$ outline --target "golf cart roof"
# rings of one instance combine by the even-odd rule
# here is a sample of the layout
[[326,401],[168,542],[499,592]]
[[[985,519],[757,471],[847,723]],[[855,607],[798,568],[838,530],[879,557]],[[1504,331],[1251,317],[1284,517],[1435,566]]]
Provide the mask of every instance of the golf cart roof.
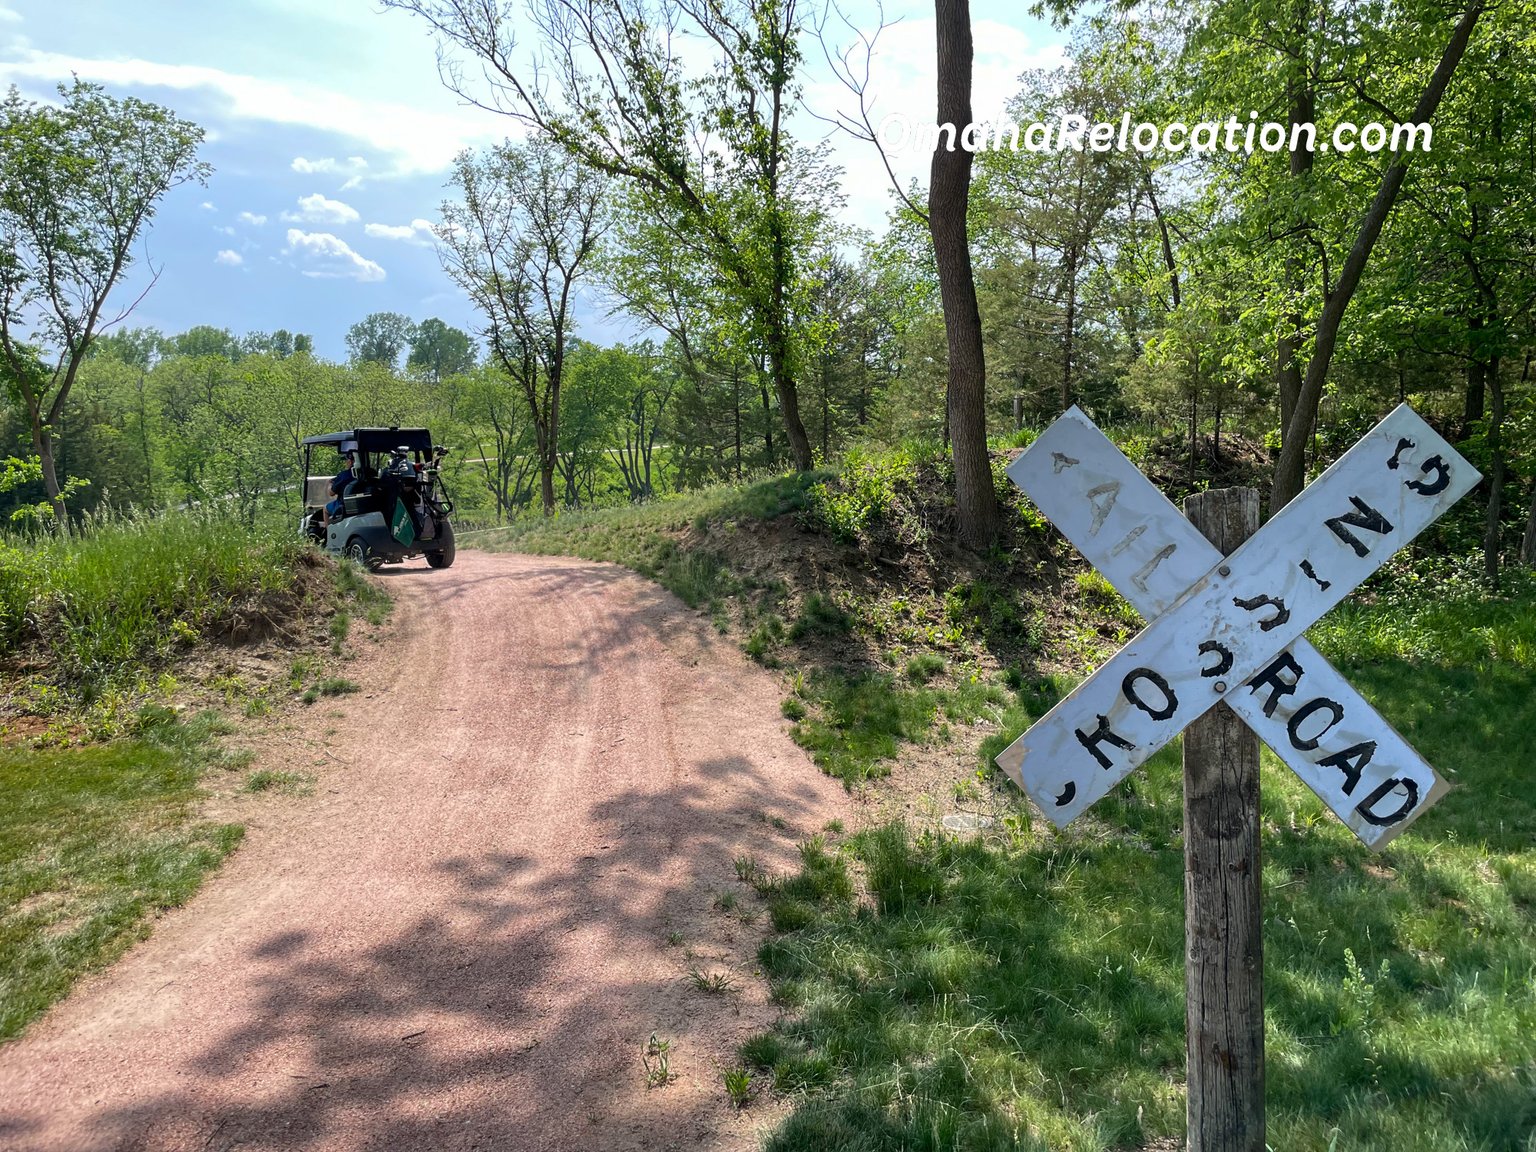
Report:
[[333,446],[340,452],[342,443],[355,442],[360,451],[369,452],[389,451],[402,446],[429,456],[433,450],[430,432],[426,428],[374,427],[361,427],[355,429],[334,432],[308,437],[303,440],[304,445]]

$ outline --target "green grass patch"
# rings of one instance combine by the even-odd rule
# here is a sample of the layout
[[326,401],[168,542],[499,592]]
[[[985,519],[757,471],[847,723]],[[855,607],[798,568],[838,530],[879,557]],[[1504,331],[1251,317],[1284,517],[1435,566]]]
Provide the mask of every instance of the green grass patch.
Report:
[[232,633],[248,623],[253,612],[280,611],[294,591],[301,543],[256,535],[232,520],[192,512],[98,518],[70,537],[46,536],[32,541],[0,538],[0,648],[38,648],[48,661],[51,677],[87,704],[103,691],[142,675],[143,667],[199,640]]
[[475,546],[485,549],[573,556],[622,564],[665,586],[691,607],[711,609],[740,590],[740,583],[718,555],[707,549],[684,548],[676,538],[687,531],[743,519],[768,520],[805,509],[810,489],[826,478],[826,473],[807,473],[769,478],[742,486],[718,485],[671,496],[645,504],[587,511],[565,511],[550,518],[528,514],[505,528],[487,531],[474,539]]
[[[889,824],[855,835],[824,856],[866,885],[869,899],[803,898],[786,904],[760,957],[780,1002],[795,1010],[777,1029],[744,1045],[740,1059],[783,1092],[800,1092],[795,1111],[769,1139],[769,1149],[1028,1149],[1106,1152],[1182,1136],[1184,1047],[1181,777],[1177,745],[1163,751],[1066,833],[1034,828],[1021,800],[988,837],[964,839]],[[1357,1149],[1376,1152],[1524,1152],[1536,1142],[1536,815],[1530,795],[1530,750],[1536,743],[1536,590],[1524,583],[1495,598],[1444,578],[1414,598],[1390,580],[1316,629],[1313,637],[1385,715],[1459,787],[1382,853],[1373,857],[1266,749],[1263,767],[1268,1142],[1274,1149]],[[1067,681],[1016,676],[1002,729],[982,747],[987,761],[1071,686]],[[835,892],[818,857],[814,887]]]
[[920,741],[932,725],[939,704],[935,692],[901,686],[890,674],[868,671],[849,673],[834,670],[814,672],[806,681],[806,696],[816,707],[812,715],[794,725],[792,736],[822,769],[850,786],[870,778],[886,775],[902,741]]
[[156,913],[183,903],[242,838],[241,826],[200,821],[195,814],[199,773],[207,764],[226,762],[214,739],[228,727],[208,715],[180,724],[167,709],[145,709],[137,737],[109,744],[46,750],[0,749],[0,1038],[16,1036],[81,975],[104,965],[145,934]]

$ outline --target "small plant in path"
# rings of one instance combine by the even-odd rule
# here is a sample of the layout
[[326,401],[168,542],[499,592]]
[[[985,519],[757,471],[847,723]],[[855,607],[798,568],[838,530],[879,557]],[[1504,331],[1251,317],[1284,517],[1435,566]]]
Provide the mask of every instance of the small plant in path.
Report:
[[723,1074],[723,1081],[730,1100],[739,1109],[744,1108],[750,1099],[752,1087],[752,1076],[750,1071],[743,1066],[726,1070]]
[[702,992],[713,994],[723,993],[729,989],[732,983],[732,978],[728,973],[718,972],[705,973],[697,969],[691,969],[688,974],[688,979],[696,989]]
[[672,1077],[670,1070],[670,1041],[659,1037],[653,1031],[642,1053],[642,1061],[648,1087],[657,1087],[666,1085]]

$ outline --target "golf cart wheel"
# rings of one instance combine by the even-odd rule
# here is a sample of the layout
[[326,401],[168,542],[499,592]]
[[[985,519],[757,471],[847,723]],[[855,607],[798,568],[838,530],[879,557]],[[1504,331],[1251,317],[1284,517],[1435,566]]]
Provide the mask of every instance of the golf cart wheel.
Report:
[[371,572],[377,572],[382,566],[383,560],[374,555],[361,538],[354,536],[347,543],[344,554],[349,559]]
[[456,545],[451,526],[445,520],[440,529],[444,535],[443,546],[440,550],[432,551],[425,553],[426,559],[430,567],[436,569],[445,569],[451,566],[456,556]]

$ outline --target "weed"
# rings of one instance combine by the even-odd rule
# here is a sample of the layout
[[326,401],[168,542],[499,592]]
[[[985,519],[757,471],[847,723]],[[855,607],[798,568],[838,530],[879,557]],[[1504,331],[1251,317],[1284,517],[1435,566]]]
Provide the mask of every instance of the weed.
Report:
[[933,653],[923,653],[906,662],[905,672],[907,679],[914,684],[924,685],[944,671],[945,663],[943,658]]
[[744,882],[751,882],[758,873],[758,866],[755,858],[748,856],[735,857],[734,863],[735,871],[738,879]]
[[728,973],[720,972],[712,972],[706,973],[697,969],[691,969],[688,973],[688,980],[696,990],[710,994],[720,994],[730,989],[733,983],[732,978]]
[[276,769],[262,769],[251,773],[244,786],[244,791],[253,792],[279,791],[293,794],[304,794],[312,789],[314,777],[310,774],[288,770]]
[[830,598],[819,593],[812,593],[804,602],[801,613],[790,630],[789,636],[792,641],[800,641],[809,637],[834,638],[846,635],[852,630],[853,618]]
[[670,1041],[660,1038],[654,1031],[650,1036],[642,1052],[642,1061],[647,1087],[658,1087],[666,1085],[672,1078],[670,1067]]
[[669,946],[676,947],[682,945],[685,939],[684,935],[681,931],[673,930],[667,934],[667,942]]
[[783,699],[781,703],[781,712],[784,717],[793,721],[803,720],[807,714],[807,709],[801,701],[793,697]]
[[314,685],[314,691],[320,696],[336,696],[350,694],[360,691],[360,685],[351,680],[343,678],[325,678]]
[[751,1097],[753,1081],[750,1070],[744,1067],[736,1067],[723,1071],[723,1082],[729,1098],[734,1106],[740,1109],[745,1108]]
[[769,653],[783,642],[786,633],[782,620],[775,615],[770,614],[760,621],[749,634],[742,647],[750,658],[765,663]]
[[735,910],[739,902],[737,896],[730,892],[724,892],[716,895],[713,904],[715,909],[727,912]]

